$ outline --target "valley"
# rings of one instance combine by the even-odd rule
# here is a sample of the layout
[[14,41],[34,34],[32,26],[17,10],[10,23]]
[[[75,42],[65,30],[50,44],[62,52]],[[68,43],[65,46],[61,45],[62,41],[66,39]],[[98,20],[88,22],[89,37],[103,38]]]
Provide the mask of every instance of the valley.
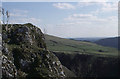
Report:
[[47,45],[47,48],[56,55],[64,66],[65,66],[79,77],[92,77],[96,78],[101,77],[118,77],[119,75],[118,66],[119,62],[118,57],[118,50],[116,48],[106,47],[99,45],[95,44],[95,43],[79,41],[71,40],[57,37],[48,35],[45,35],[45,39],[46,39],[45,41]]

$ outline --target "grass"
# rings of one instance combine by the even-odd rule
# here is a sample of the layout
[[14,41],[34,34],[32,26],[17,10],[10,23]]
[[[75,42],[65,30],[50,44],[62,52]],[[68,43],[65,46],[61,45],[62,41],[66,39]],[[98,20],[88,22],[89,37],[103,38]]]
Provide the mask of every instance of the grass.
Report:
[[91,54],[95,55],[110,56],[118,56],[118,50],[115,48],[106,47],[98,45],[94,43],[79,41],[71,40],[57,37],[48,35],[45,35],[46,41],[45,41],[47,45],[47,48],[51,51],[59,51],[71,54],[76,53],[82,54],[80,53],[85,54]]

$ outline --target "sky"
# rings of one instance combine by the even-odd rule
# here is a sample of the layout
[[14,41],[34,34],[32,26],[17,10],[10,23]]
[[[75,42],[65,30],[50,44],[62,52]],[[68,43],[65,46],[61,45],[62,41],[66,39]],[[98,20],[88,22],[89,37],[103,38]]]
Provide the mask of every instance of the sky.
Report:
[[2,2],[118,2],[120,0],[2,0]]
[[56,36],[64,38],[68,38],[89,37],[113,37],[118,36],[118,2],[8,2],[7,1],[5,2],[2,3],[2,6],[5,10],[9,10],[10,14],[10,19],[9,23],[23,23],[21,24],[27,23],[31,23],[42,29],[43,33],[45,28],[45,33]]

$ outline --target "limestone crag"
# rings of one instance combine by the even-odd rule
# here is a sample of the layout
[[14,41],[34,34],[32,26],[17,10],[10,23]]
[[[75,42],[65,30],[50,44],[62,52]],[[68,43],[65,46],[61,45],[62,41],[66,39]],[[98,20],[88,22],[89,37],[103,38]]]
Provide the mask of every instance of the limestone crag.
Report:
[[7,25],[3,25],[2,28],[2,37],[3,41],[2,44],[2,48],[3,56],[2,54],[3,60],[2,65],[3,75],[2,73],[3,78],[18,78],[20,77],[29,78],[29,79],[34,77],[43,78],[41,79],[52,77],[60,78],[62,77],[66,77],[65,72],[61,63],[57,57],[52,53],[47,50],[46,45],[44,41],[44,35],[41,31],[40,29],[33,25],[29,23],[27,24],[14,24],[13,23],[12,28],[10,24],[8,25],[8,29],[6,32],[5,27]]

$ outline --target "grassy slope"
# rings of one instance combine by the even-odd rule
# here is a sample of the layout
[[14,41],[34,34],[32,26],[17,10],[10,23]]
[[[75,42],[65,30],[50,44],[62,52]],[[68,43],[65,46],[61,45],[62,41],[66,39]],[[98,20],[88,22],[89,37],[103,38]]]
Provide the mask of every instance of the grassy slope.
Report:
[[47,46],[48,49],[52,51],[57,51],[55,52],[59,51],[58,52],[60,51],[66,53],[75,54],[73,53],[86,54],[92,54],[96,55],[109,56],[118,56],[118,50],[114,48],[106,47],[101,46],[93,43],[87,42],[77,41],[66,39],[53,36],[47,35],[45,35]]

